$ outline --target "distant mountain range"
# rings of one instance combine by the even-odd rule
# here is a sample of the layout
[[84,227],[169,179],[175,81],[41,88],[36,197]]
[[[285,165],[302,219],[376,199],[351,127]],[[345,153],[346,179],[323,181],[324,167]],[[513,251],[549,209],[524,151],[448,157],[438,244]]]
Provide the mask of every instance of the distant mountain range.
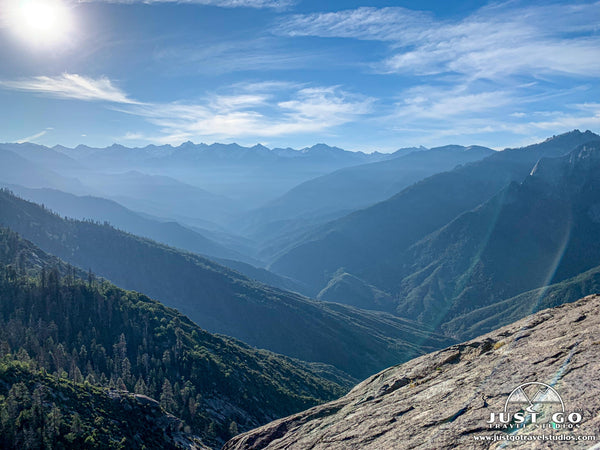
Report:
[[105,148],[93,148],[81,146],[72,149],[58,146],[51,150],[67,156],[85,166],[98,171],[135,171],[151,174],[161,174],[243,203],[247,207],[256,207],[286,191],[301,182],[337,169],[363,163],[383,160],[394,156],[389,154],[353,152],[321,144],[299,150],[289,149],[270,149],[261,145],[250,147],[244,147],[237,144],[197,144],[187,142],[175,147],[168,145],[158,146],[150,145],[143,148],[129,148],[119,145],[115,145]]
[[368,153],[348,151],[337,147],[332,147],[325,144],[318,144],[298,150],[290,148],[278,148],[270,149],[260,144],[250,147],[245,147],[234,143],[230,144],[197,144],[189,141],[177,146],[165,145],[159,146],[151,145],[141,148],[130,148],[117,144],[104,148],[94,148],[82,145],[72,148],[61,146],[56,146],[51,149],[74,159],[89,163],[108,165],[112,169],[115,163],[137,166],[141,163],[148,165],[207,163],[223,162],[246,165],[258,162],[262,164],[275,161],[293,160],[297,162],[328,162],[333,163],[343,161],[347,163],[351,161],[360,162],[382,160],[391,155],[377,152]]
[[[392,295],[400,294],[400,281],[410,275],[410,257],[406,255],[410,248],[429,235],[436,232],[458,217],[492,198],[512,182],[522,182],[540,158],[565,155],[581,145],[600,140],[600,136],[590,132],[574,131],[525,148],[504,150],[493,154],[477,162],[470,163],[450,171],[434,175],[413,185],[384,201],[321,226],[303,236],[293,244],[269,266],[272,271],[298,280],[311,288],[310,295],[317,295],[336,275],[340,269]],[[458,258],[461,252],[455,252]]]
[[353,152],[321,144],[300,150],[288,149],[269,149],[263,146],[243,147],[236,144],[193,144],[189,142],[176,147],[151,145],[144,148],[129,148],[118,145],[100,149],[83,146],[72,148],[57,146],[50,148],[30,143],[16,144],[0,144],[0,184],[52,189],[80,196],[92,196],[112,200],[136,212],[155,217],[164,222],[178,222],[185,226],[200,229],[203,237],[214,241],[230,250],[227,255],[220,251],[217,256],[238,259],[258,265],[255,247],[235,229],[229,227],[241,214],[279,196],[299,183],[344,167],[396,157],[390,154]]
[[[0,144],[0,184],[37,189],[52,189],[79,196],[96,197],[114,201],[138,214],[149,216],[161,222],[176,222],[198,233],[205,244],[191,243],[186,249],[255,265],[264,265],[285,250],[302,235],[316,226],[392,195],[404,187],[429,175],[452,168],[458,164],[481,159],[492,151],[481,147],[448,146],[429,150],[423,147],[401,149],[391,154],[353,152],[321,144],[299,150],[289,149],[269,149],[263,146],[245,147],[234,144],[193,144],[189,142],[176,147],[151,145],[143,148],[132,148],[116,145],[105,148],[93,148],[80,145],[74,148],[58,146],[51,148],[33,144]],[[56,211],[65,215],[76,213],[63,202],[54,202]],[[120,221],[113,225],[138,234],[138,226]],[[182,245],[152,234],[142,234],[169,244]],[[112,222],[113,216],[99,219]]]
[[[554,205],[561,202],[555,191],[540,187],[541,192],[526,194],[532,185],[529,173],[552,164],[543,159],[557,157],[600,139],[597,134],[576,130],[528,147],[495,152],[485,147],[444,146],[435,149],[407,148],[390,155],[354,153],[321,144],[301,150],[186,143],[178,147],[165,146],[131,149],[119,146],[97,149],[80,146],[74,149],[44,147],[24,144],[4,145],[0,150],[14,173],[0,174],[0,181],[22,173],[27,184],[36,180],[26,178],[27,171],[42,176],[44,164],[62,172],[46,171],[46,182],[70,191],[84,186],[122,203],[87,196],[72,197],[63,192],[14,186],[21,195],[46,204],[63,215],[107,222],[132,233],[214,258],[257,280],[327,301],[390,313],[399,317],[440,325],[475,310],[537,288],[573,277],[596,266],[594,252],[585,260],[566,245],[561,265],[557,263],[555,274],[545,261],[551,261],[564,237],[566,210]],[[202,176],[203,171],[228,167],[231,180],[246,179],[249,193],[257,183],[244,177],[251,171],[285,177],[294,173],[326,170],[336,164],[336,170],[301,183],[275,201],[249,213],[240,213],[236,202],[188,184],[166,174],[172,167]],[[202,324],[214,331],[228,333],[267,348],[278,339],[257,337],[247,324],[233,323],[226,313],[203,313]],[[135,284],[105,261],[104,268],[93,268],[127,287],[145,291],[161,299],[173,298],[179,308],[189,308],[190,292],[176,294],[164,285],[149,289],[144,276]],[[98,166],[79,181],[69,175],[93,164]],[[229,232],[211,221],[224,222],[237,210],[241,218],[228,223]],[[583,224],[580,239],[595,238],[594,227]],[[574,212],[576,224],[596,209],[589,199],[590,213]],[[535,244],[536,230],[549,239],[553,242]],[[506,202],[519,196],[522,205],[511,209]],[[522,236],[522,242],[500,239],[503,235]],[[584,161],[577,170],[589,172],[590,161]],[[527,272],[516,262],[528,260],[531,267]],[[160,175],[138,171],[161,167]],[[107,170],[118,166],[129,171],[116,174]],[[71,262],[92,266],[86,258]],[[281,342],[275,351],[290,352]],[[541,218],[555,210],[555,217]],[[267,268],[259,267],[266,261],[271,261]],[[534,207],[539,208],[540,217],[535,216]],[[521,247],[529,259],[520,256]],[[66,250],[61,256],[74,256]]]
[[458,165],[479,160],[493,153],[491,149],[480,147],[447,146],[433,149],[413,149],[409,152],[397,152],[392,159],[349,167],[307,181],[297,186],[279,198],[257,210],[249,212],[240,219],[239,227],[243,233],[261,241],[273,241],[273,238],[289,233],[290,229],[296,229],[325,222],[385,199],[414,183],[431,175],[451,169]]

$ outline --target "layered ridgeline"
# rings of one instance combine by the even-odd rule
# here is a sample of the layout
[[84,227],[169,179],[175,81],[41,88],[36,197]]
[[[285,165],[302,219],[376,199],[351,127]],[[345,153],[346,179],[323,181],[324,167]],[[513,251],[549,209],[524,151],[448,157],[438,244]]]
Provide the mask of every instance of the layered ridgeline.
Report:
[[[52,169],[53,165],[49,164],[45,153],[36,158],[38,162],[29,160],[21,155],[21,152],[17,152],[11,151],[12,146],[0,145],[0,181],[6,184],[22,184],[32,188],[39,188],[43,187],[76,192],[82,192],[85,188],[79,179],[61,174]],[[70,159],[61,154],[56,154],[57,159],[60,161],[60,165],[67,166],[72,170],[76,169],[70,163],[63,160],[66,158],[68,162]],[[73,164],[78,164],[73,160]]]
[[[510,149],[498,152],[478,162],[471,163],[447,172],[435,175],[413,185],[387,200],[324,225],[306,236],[273,262],[270,267],[273,271],[296,279],[311,287],[315,295],[327,286],[332,279],[338,276],[341,270],[363,281],[366,286],[374,286],[397,297],[399,280],[407,275],[404,271],[407,264],[405,254],[410,247],[446,225],[464,213],[487,201],[513,181],[522,182],[540,158],[562,156],[587,143],[600,140],[600,136],[590,132],[572,132],[551,138],[542,143],[518,149]],[[329,297],[328,300],[344,301],[343,299]],[[374,300],[373,307],[378,307]]]
[[[134,170],[127,171],[121,166],[116,165],[110,171],[102,172],[95,165],[88,166],[57,151],[43,146],[27,143],[25,144],[0,144],[0,184],[5,185],[17,185],[33,189],[43,188],[57,190],[77,195],[91,195],[115,200],[126,206],[145,213],[171,219],[190,220],[192,224],[199,226],[214,226],[213,222],[227,219],[238,205],[233,201],[172,177],[161,175],[152,175]],[[199,210],[203,214],[196,214]]]
[[[187,430],[201,437],[206,444],[217,446],[237,432],[339,396],[348,386],[349,380],[331,368],[304,363],[253,348],[232,339],[207,333],[184,316],[141,294],[123,290],[72,267],[49,255],[3,227],[0,231],[0,393],[1,438],[9,441],[8,447],[22,448],[24,440],[41,439],[49,443],[60,437],[64,445],[82,443],[88,436],[101,448],[109,441],[116,445],[124,439],[122,448],[156,447],[155,442],[165,433],[165,442],[183,428],[181,422],[165,415],[167,411],[182,419]],[[43,423],[50,416],[64,418],[51,429]],[[131,397],[124,390],[156,399],[161,403],[142,397]],[[337,382],[324,379],[318,372]],[[76,414],[81,423],[74,424]],[[117,390],[109,392],[99,387]]]
[[272,202],[243,216],[239,226],[242,231],[262,243],[262,255],[269,258],[269,247],[277,248],[273,241],[277,238],[289,238],[290,231],[296,233],[309,226],[313,226],[347,214],[352,211],[369,206],[393,195],[410,185],[433,174],[453,169],[457,165],[480,160],[494,152],[490,148],[475,146],[468,147],[458,146],[446,146],[429,149],[409,149],[405,152],[399,151],[387,160],[344,168],[300,184]]
[[[146,237],[173,247],[204,255],[238,271],[249,277],[270,285],[297,292],[302,292],[305,288],[287,277],[283,277],[256,266],[257,261],[227,247],[239,247],[246,253],[246,239],[236,239],[223,233],[199,230],[184,226],[175,221],[163,220],[135,212],[114,201],[89,195],[79,196],[54,189],[42,188],[27,188],[19,185],[5,184],[7,188],[20,197],[42,205],[62,216],[84,220],[91,220],[103,223],[107,222],[119,229],[142,237]],[[220,244],[215,240],[223,240],[227,246]],[[206,238],[214,234],[216,239]]]
[[[488,306],[530,290],[561,282],[595,268],[600,260],[600,141],[579,147],[564,157],[541,159],[522,183],[512,183],[480,207],[460,216],[440,230],[411,247],[405,255],[405,276],[396,289],[401,298],[396,310],[401,316],[417,318],[424,321],[442,323],[479,308]],[[466,320],[460,320],[464,328],[472,325]]]
[[[482,157],[491,150],[453,146],[436,149],[403,149],[391,154],[351,152],[321,144],[300,150],[286,149],[268,149],[262,146],[244,147],[233,144],[195,145],[187,142],[178,147],[154,146],[133,149],[117,145],[101,149],[80,146],[70,149],[59,146],[51,148],[29,143],[19,144],[0,144],[0,182],[35,202],[46,202],[53,210],[70,217],[107,221],[121,229],[181,248],[215,257],[240,260],[257,265],[253,257],[270,254],[262,247],[270,247],[275,235],[289,239],[288,233],[314,223],[314,213],[307,210],[316,210],[319,221],[339,216],[342,211],[352,210],[384,198],[424,176]],[[288,195],[266,208],[267,216],[260,213],[245,216],[245,211],[278,197],[298,184],[333,171],[332,176],[314,180],[291,191]],[[249,232],[250,222],[263,230],[254,242],[234,235]],[[139,212],[155,217],[162,222],[180,222],[156,225],[137,217]],[[31,188],[46,188],[54,191],[24,192]],[[79,196],[68,200],[56,190]],[[358,165],[356,172],[334,171]],[[310,216],[311,220],[305,223],[300,216]],[[117,201],[120,205],[111,204],[108,200]],[[132,210],[127,213],[120,204]]]
[[[157,218],[136,212],[123,206],[117,202],[104,198],[88,195],[76,195],[55,189],[45,188],[29,188],[19,185],[3,183],[5,187],[20,197],[45,206],[49,209],[63,216],[77,219],[98,221],[102,223],[107,222],[117,228],[139,236],[146,237],[168,245],[211,257],[242,260],[249,260],[245,256],[224,246],[207,237],[209,233],[207,229],[199,232],[190,227],[186,227],[175,221]],[[153,193],[147,192],[148,198],[154,198]],[[181,193],[174,193],[175,197]]]
[[[282,194],[299,183],[344,167],[387,159],[393,156],[389,154],[352,152],[322,144],[299,150],[289,149],[270,149],[261,145],[246,147],[235,144],[195,144],[187,142],[175,147],[169,145],[132,148],[116,145],[104,148],[92,148],[82,145],[72,149],[60,146],[50,148],[29,143],[19,144],[0,144],[0,149],[8,151],[48,171],[47,175],[40,171],[42,178],[38,179],[24,169],[20,175],[0,168],[0,180],[29,187],[51,187],[78,194],[86,193],[104,197],[112,197],[135,210],[172,218],[174,213],[197,223],[223,220],[228,213],[238,212],[248,207],[256,207]],[[162,200],[177,193],[194,192],[194,197],[181,198],[182,202],[188,201],[188,207],[180,207],[178,200],[170,204]],[[156,194],[154,199],[137,195],[141,182]],[[69,189],[65,189],[64,177],[77,179],[79,185],[68,184]],[[196,212],[190,207],[200,207]]]
[[[589,296],[575,303],[543,311],[488,334],[388,369],[362,382],[343,398],[279,420],[234,438],[224,446],[224,450],[327,449],[380,449],[421,448],[426,449],[487,448],[500,449],[510,445],[526,448],[589,449],[597,442],[600,423],[600,351],[600,296]],[[499,413],[511,414],[511,420],[506,426],[499,422]],[[518,395],[510,394],[525,383],[544,383],[551,388],[540,385],[524,386]],[[524,413],[525,425],[517,428],[517,412]],[[495,428],[490,429],[489,422],[493,414]],[[532,415],[525,410],[536,412],[535,423]]]
[[182,168],[191,166],[195,168],[225,166],[265,167],[271,164],[285,166],[291,163],[302,167],[305,172],[309,168],[318,171],[326,170],[316,168],[334,166],[341,167],[386,159],[392,155],[375,152],[368,154],[361,152],[348,151],[337,147],[332,147],[322,143],[300,149],[284,148],[269,148],[259,144],[251,147],[242,146],[235,143],[229,144],[216,143],[212,144],[198,144],[188,141],[178,146],[164,145],[160,146],[150,145],[140,148],[131,148],[116,144],[105,148],[96,148],[80,145],[74,148],[55,146],[51,150],[61,153],[85,165],[91,166],[96,165],[105,168],[124,167],[128,169],[167,167],[175,167]]
[[236,337],[252,345],[309,361],[331,364],[357,378],[364,377],[392,364],[407,360],[425,352],[448,345],[451,341],[433,333],[428,325],[423,325],[387,314],[363,310],[339,304],[319,302],[249,280],[240,274],[197,255],[181,252],[169,247],[119,231],[107,225],[64,219],[35,204],[22,200],[5,191],[0,191],[0,223],[13,229],[46,251],[80,267],[87,268],[122,287],[143,292],[184,313],[203,328]]

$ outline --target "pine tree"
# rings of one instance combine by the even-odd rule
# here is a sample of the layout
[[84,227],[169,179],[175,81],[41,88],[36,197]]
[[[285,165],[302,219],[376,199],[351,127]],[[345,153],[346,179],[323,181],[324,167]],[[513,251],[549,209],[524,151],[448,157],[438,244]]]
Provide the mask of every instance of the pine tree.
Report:
[[131,368],[131,364],[128,358],[126,357],[122,360],[121,367],[121,376],[126,385],[130,385],[132,383]]
[[60,435],[60,429],[63,421],[63,417],[61,412],[59,408],[53,402],[52,408],[47,418],[47,432],[49,440],[52,442],[54,441],[56,437]]
[[176,405],[175,403],[173,391],[172,386],[168,379],[166,377],[162,387],[162,391],[160,397],[160,405],[168,411],[173,411]]
[[128,390],[126,385],[121,377],[118,377],[117,381],[116,382],[116,388],[123,391],[127,391]]
[[147,395],[147,387],[142,377],[139,377],[138,381],[136,383],[134,388],[134,392],[137,394]]
[[75,436],[79,436],[82,433],[83,429],[82,421],[80,415],[76,412],[72,415],[71,428],[71,434],[72,432]]
[[197,412],[198,404],[194,398],[190,398],[188,403],[188,407],[189,415],[193,418]]

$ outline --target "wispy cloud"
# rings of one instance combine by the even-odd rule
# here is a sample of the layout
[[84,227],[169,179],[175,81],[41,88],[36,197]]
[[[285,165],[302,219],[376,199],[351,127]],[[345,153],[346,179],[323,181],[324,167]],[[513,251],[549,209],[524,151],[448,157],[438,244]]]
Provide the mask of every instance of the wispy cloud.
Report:
[[[375,99],[345,91],[340,86],[310,87],[281,82],[238,83],[219,93],[207,95],[198,102],[145,102],[134,100],[106,78],[94,79],[75,74],[64,74],[58,77],[41,76],[17,81],[0,81],[0,88],[28,91],[57,98],[107,102],[110,109],[142,118],[159,129],[161,134],[151,139],[160,142],[175,143],[190,139],[211,138],[227,139],[237,137],[261,137],[280,136],[327,130],[352,121],[363,115],[370,113]],[[143,133],[128,133],[122,138],[128,140],[143,139]]]
[[[556,134],[577,128],[596,130],[600,129],[600,104],[595,103],[573,104],[562,104],[563,109],[555,111],[541,110],[530,111],[529,107],[537,104],[536,96],[522,96],[518,90],[494,91],[482,91],[477,94],[464,94],[459,88],[445,92],[441,89],[420,87],[406,91],[405,98],[397,102],[395,111],[384,119],[379,119],[404,137],[413,137],[425,145],[441,145],[447,143],[449,139],[480,139],[485,135],[489,138],[479,142],[490,145],[495,136],[504,136],[502,147],[523,145],[541,140],[549,134]],[[513,138],[509,142],[506,136],[522,136]],[[521,111],[515,111],[514,107],[520,107]],[[567,92],[564,98],[570,98]]]
[[146,138],[144,134],[139,132],[127,132],[126,134],[119,138],[119,140],[145,140]]
[[422,75],[434,75],[448,73],[458,73],[474,78],[487,78],[496,79],[509,75],[526,74],[536,76],[547,74],[566,74],[586,76],[600,76],[600,37],[597,33],[597,25],[600,21],[600,3],[558,3],[524,7],[522,2],[512,2],[488,5],[462,20],[441,21],[426,13],[396,7],[386,8],[362,8],[331,13],[296,15],[284,20],[276,29],[277,33],[292,36],[340,37],[389,42],[391,55],[377,65],[377,70],[384,72],[401,72]]
[[16,143],[23,144],[21,143],[32,142],[47,134],[47,132],[53,129],[54,128],[47,128],[42,131],[30,136],[20,139],[17,140]]
[[155,141],[173,143],[196,138],[228,139],[238,137],[268,137],[307,133],[326,130],[354,120],[361,116],[370,112],[374,99],[346,92],[338,87],[312,87],[286,93],[287,100],[276,99],[267,94],[213,96],[205,104],[174,103],[141,105],[119,109],[124,112],[145,118],[160,129],[164,136],[154,137]]
[[399,7],[376,8],[368,7],[324,13],[297,14],[283,17],[274,29],[274,34],[299,38],[303,37],[340,38],[380,42],[382,50],[373,53],[368,66],[371,72],[380,76],[400,74],[397,92],[390,92],[393,103],[381,101],[390,111],[378,110],[378,114],[368,118],[374,129],[385,127],[408,142],[438,145],[453,137],[465,139],[514,135],[536,135],[543,132],[557,133],[574,128],[600,128],[598,108],[589,102],[587,111],[577,106],[587,95],[594,95],[600,70],[600,1],[554,1],[536,5],[520,0],[510,0],[489,4],[466,16],[440,19],[431,13]]
[[216,74],[238,72],[289,71],[319,65],[326,65],[330,68],[341,63],[334,52],[326,48],[296,49],[292,51],[286,39],[269,36],[265,36],[241,41],[237,40],[211,40],[183,45],[160,48],[156,50],[153,56],[156,62],[170,72],[177,73],[183,71],[187,73]]
[[0,81],[0,87],[16,90],[27,91],[38,93],[60,98],[71,99],[75,99],[87,101],[102,101],[129,104],[135,104],[136,102],[128,97],[124,92],[113,84],[112,81],[104,77],[96,79],[74,74],[65,73],[57,77],[41,76],[26,79],[16,80]]
[[266,8],[275,9],[285,9],[295,4],[295,0],[77,0],[82,3],[99,2],[110,3],[133,4],[145,4],[168,3],[195,4],[200,5],[213,6],[225,8],[236,8],[240,7],[262,9]]
[[303,87],[303,84],[294,82],[275,80],[262,80],[260,81],[245,81],[236,83],[230,86],[230,88],[241,92],[251,92],[253,93],[258,92],[269,93],[297,89]]
[[513,93],[505,90],[482,90],[476,91],[468,85],[460,85],[450,88],[423,85],[406,90],[402,95],[402,99],[396,105],[395,117],[412,120],[419,119],[428,119],[447,120],[457,116],[463,118],[467,116],[474,115],[491,110],[496,110],[510,104],[514,103]]
[[271,96],[264,94],[242,94],[238,95],[216,95],[211,98],[209,102],[209,105],[212,110],[222,112],[231,112],[249,108],[256,108],[264,106],[267,104]]
[[536,131],[542,131],[547,132],[558,129],[567,130],[575,128],[600,130],[600,104],[596,103],[585,103],[581,104],[568,105],[564,111],[556,111],[552,112],[544,111],[538,113],[534,112],[526,116],[528,120],[513,127],[513,130],[521,134],[527,134]]
[[374,40],[403,42],[407,44],[419,41],[421,34],[434,20],[431,14],[399,7],[376,8],[372,7],[362,7],[354,10],[346,10],[324,13],[299,14],[283,19],[275,30],[277,34],[292,36],[308,36],[354,38],[364,40]]

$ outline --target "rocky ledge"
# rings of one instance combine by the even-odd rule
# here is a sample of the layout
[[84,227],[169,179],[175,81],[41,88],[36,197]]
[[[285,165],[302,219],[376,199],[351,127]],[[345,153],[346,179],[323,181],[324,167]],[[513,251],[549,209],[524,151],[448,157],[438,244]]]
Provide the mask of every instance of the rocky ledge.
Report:
[[358,384],[352,391],[340,399],[273,422],[233,438],[224,446],[224,450],[257,449],[365,449],[536,448],[551,449],[591,448],[600,442],[600,296],[588,296],[576,302],[545,310],[475,339],[415,359],[383,371]]

